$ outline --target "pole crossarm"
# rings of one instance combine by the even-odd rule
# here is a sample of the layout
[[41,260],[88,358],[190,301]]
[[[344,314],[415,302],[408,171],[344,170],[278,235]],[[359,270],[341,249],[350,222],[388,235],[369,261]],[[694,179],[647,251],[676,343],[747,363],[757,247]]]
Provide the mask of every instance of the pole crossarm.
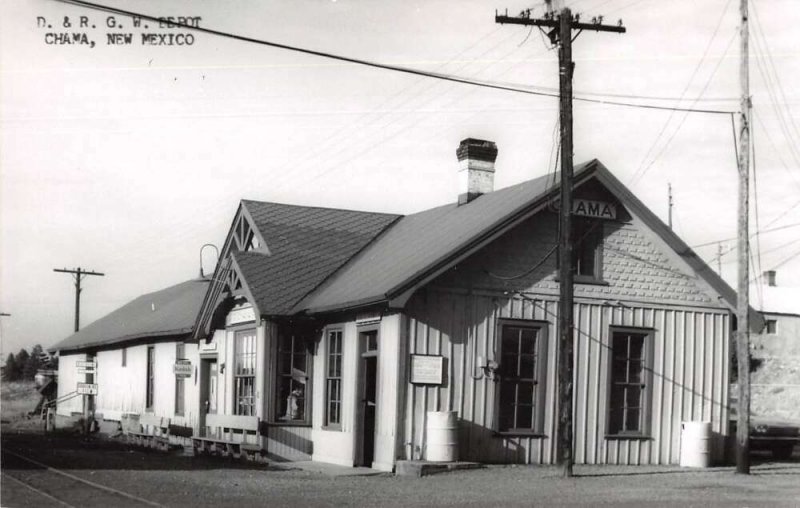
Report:
[[[523,15],[515,17],[506,15],[501,15],[495,14],[495,22],[501,24],[512,24],[530,26],[547,27],[557,29],[560,23],[560,19],[556,17],[538,18],[531,18]],[[621,23],[614,25],[603,24],[599,22],[595,22],[587,23],[578,21],[579,18],[573,17],[569,27],[573,30],[589,30],[601,32],[625,33],[626,29]]]

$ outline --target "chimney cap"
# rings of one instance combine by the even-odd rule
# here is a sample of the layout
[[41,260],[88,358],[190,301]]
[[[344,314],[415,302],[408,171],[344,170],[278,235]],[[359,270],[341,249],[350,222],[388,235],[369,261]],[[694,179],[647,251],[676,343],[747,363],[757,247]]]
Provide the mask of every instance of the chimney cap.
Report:
[[459,161],[467,159],[484,161],[494,163],[497,157],[498,152],[496,144],[491,141],[484,140],[473,138],[466,138],[460,142],[457,152],[457,156]]

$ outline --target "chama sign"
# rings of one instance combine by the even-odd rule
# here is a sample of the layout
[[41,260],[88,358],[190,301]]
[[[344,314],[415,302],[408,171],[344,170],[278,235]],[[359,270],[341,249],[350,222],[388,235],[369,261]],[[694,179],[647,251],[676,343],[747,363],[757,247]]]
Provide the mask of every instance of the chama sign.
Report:
[[574,199],[572,210],[573,215],[607,219],[617,219],[617,213],[616,206],[611,203],[580,199]]

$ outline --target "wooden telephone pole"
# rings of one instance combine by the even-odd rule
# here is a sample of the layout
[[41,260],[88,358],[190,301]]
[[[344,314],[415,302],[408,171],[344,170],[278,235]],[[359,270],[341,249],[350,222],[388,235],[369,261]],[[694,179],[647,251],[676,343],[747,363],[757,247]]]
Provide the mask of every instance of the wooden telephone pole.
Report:
[[75,313],[74,330],[76,333],[79,329],[80,321],[80,307],[81,281],[87,276],[104,276],[104,274],[98,272],[83,270],[79,266],[77,269],[69,270],[65,268],[63,269],[54,269],[54,272],[67,273],[74,275],[76,293],[75,294]]
[[[74,331],[77,332],[80,328],[80,308],[81,282],[87,276],[104,276],[103,273],[86,270],[84,270],[79,267],[76,269],[54,269],[54,272],[67,273],[73,275],[75,283],[75,314]],[[94,395],[83,395],[83,410],[84,416],[83,425],[83,429],[85,436],[89,434],[91,427],[91,422],[94,417]],[[93,367],[85,373],[85,383],[90,384],[94,384],[95,380]],[[93,354],[86,354],[87,361],[93,361]]]
[[552,43],[559,46],[561,166],[561,180],[559,216],[560,301],[559,308],[559,388],[558,461],[563,467],[563,475],[570,478],[573,473],[573,361],[573,345],[574,335],[573,302],[572,224],[573,150],[572,79],[574,68],[572,53],[573,30],[578,30],[579,35],[583,30],[624,33],[625,29],[620,21],[616,26],[602,24],[602,17],[594,17],[590,23],[580,22],[579,16],[572,16],[570,9],[564,7],[558,12],[549,1],[551,9],[543,18],[530,18],[530,11],[524,11],[517,17],[496,14],[495,23],[526,25],[549,29],[547,34]]
[[736,455],[737,473],[750,474],[750,445],[749,438],[750,416],[750,370],[749,351],[750,347],[749,326],[749,170],[750,144],[750,114],[751,104],[749,92],[749,65],[748,0],[740,0],[741,23],[740,28],[740,71],[741,99],[738,172],[739,172],[738,229],[738,284],[737,307],[737,338],[736,342],[738,383],[738,410]]

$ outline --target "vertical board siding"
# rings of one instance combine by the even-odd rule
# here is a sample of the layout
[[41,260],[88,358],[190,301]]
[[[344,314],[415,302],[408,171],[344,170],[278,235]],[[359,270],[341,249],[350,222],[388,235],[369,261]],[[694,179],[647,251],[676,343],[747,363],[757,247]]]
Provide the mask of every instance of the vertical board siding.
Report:
[[[415,459],[424,456],[427,411],[452,409],[458,412],[460,420],[459,435],[460,459],[485,462],[550,464],[556,461],[557,398],[556,394],[558,338],[557,331],[557,301],[542,299],[470,294],[433,287],[414,297],[408,304],[408,354],[442,354],[446,359],[446,382],[441,386],[408,384],[405,393],[406,423],[403,429],[406,458]],[[616,306],[590,302],[577,302],[574,309],[576,327],[573,401],[575,410],[574,430],[576,463],[647,464],[673,464],[679,461],[681,422],[689,420],[712,420],[714,433],[726,434],[729,321],[727,311],[707,309],[690,310],[647,306]],[[544,399],[544,437],[496,435],[498,382],[482,376],[476,364],[476,356],[499,361],[499,345],[496,335],[497,321],[502,318],[546,321],[546,387],[539,396]],[[614,325],[652,330],[650,413],[649,439],[607,439],[605,435],[610,365],[610,329]]]

